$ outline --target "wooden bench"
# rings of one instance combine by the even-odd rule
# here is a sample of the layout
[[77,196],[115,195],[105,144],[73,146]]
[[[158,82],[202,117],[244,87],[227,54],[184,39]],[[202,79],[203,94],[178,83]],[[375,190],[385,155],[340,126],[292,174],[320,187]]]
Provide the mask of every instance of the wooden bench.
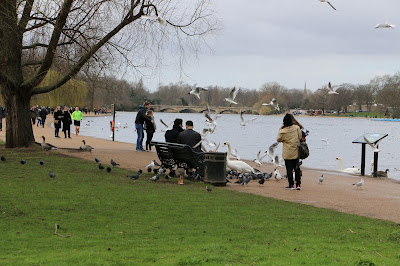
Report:
[[176,167],[180,167],[186,169],[192,168],[196,169],[196,173],[203,177],[204,175],[204,153],[199,153],[194,151],[189,145],[165,142],[157,142],[153,141],[149,144],[152,146],[155,146],[159,160],[161,161],[161,166],[166,168],[172,170]]

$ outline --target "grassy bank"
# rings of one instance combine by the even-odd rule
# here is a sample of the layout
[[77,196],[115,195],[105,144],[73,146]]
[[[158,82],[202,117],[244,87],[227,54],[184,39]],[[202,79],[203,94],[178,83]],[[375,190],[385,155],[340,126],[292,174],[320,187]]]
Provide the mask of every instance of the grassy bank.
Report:
[[[197,264],[271,264],[275,265],[306,264],[323,264],[394,265],[400,263],[400,227],[396,224],[273,199],[215,188],[210,192],[206,192],[204,184],[186,182],[184,186],[176,185],[176,180],[168,181],[161,179],[157,184],[146,180],[149,176],[144,175],[135,182],[125,176],[131,172],[114,167],[110,174],[97,168],[97,164],[53,153],[47,156],[37,149],[6,149],[0,145],[0,153],[7,157],[6,163],[0,162],[0,264],[55,264],[59,265],[82,264],[174,264],[182,265]],[[61,225],[57,232],[63,236],[54,234],[56,224]],[[55,178],[49,178],[49,170],[56,174]],[[28,161],[25,165],[20,164],[21,159]],[[42,167],[39,163],[40,159],[46,162]]]

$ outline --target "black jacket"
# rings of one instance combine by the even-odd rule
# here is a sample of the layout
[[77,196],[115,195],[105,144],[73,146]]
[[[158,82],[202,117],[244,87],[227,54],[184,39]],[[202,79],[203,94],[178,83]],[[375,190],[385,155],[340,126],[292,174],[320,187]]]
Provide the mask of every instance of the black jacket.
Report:
[[68,130],[70,129],[70,125],[72,122],[72,120],[69,112],[67,111],[62,113],[63,119],[62,117],[63,127],[63,131]]
[[143,125],[145,121],[151,121],[151,118],[146,117],[146,110],[144,106],[142,105],[141,105],[138,110],[138,112],[135,120],[135,124],[139,124]]
[[62,115],[62,111],[61,110],[57,110],[59,111],[54,112],[53,116],[55,121],[56,120],[58,120],[58,123],[55,122],[57,121],[53,122],[55,123],[55,127],[58,128],[62,127],[61,126]]
[[197,132],[191,129],[179,133],[178,138],[178,143],[181,144],[186,144],[188,145],[194,149],[194,151],[201,152],[201,145],[199,145],[195,148],[193,148],[193,147],[201,141],[201,135]]
[[174,129],[168,130],[166,131],[165,136],[165,141],[167,142],[174,143],[178,143],[178,135],[184,130],[179,126],[174,125],[173,128]]
[[40,116],[42,120],[45,120],[48,113],[47,112],[45,109],[41,109],[39,113],[39,117]]
[[147,133],[154,133],[155,131],[155,127],[153,123],[154,122],[149,121],[145,121],[145,129]]

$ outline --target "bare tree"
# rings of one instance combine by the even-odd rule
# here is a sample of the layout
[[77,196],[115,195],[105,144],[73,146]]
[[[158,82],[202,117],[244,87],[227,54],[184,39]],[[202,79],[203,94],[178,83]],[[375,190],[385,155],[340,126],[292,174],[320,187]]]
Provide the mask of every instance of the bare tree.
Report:
[[328,88],[321,88],[323,89],[318,89],[311,97],[312,102],[313,102],[316,109],[320,109],[322,110],[322,114],[324,114],[329,96],[328,92],[329,92]]
[[[185,63],[186,56],[196,52],[204,41],[205,36],[215,30],[218,23],[208,0],[188,0],[184,1],[174,0],[88,0],[84,1],[70,0],[49,1],[45,0],[1,0],[0,5],[0,87],[7,111],[6,147],[19,147],[29,145],[33,139],[33,131],[29,120],[30,98],[34,95],[53,91],[69,81],[73,77],[78,74],[82,67],[92,59],[99,64],[106,64],[112,61],[116,62],[121,60],[138,70],[144,67],[161,66],[163,51],[174,54],[181,66]],[[65,62],[68,67],[63,73],[62,77],[49,85],[42,85],[41,83],[51,68],[55,67],[57,62]]]

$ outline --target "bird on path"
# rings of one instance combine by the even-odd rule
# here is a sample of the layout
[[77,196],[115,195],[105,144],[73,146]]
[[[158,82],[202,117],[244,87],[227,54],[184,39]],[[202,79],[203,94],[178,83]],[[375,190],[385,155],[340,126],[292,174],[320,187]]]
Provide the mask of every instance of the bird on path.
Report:
[[45,138],[43,135],[42,137],[43,140],[41,144],[42,150],[46,152],[47,154],[48,152],[49,151],[53,149],[57,149],[58,148],[50,144],[45,142]]
[[252,177],[248,176],[242,181],[244,182],[240,185],[244,186],[242,185],[248,185],[249,181],[250,183],[251,178]]
[[267,174],[269,173],[263,173],[264,177],[264,179],[268,181],[272,176],[274,174],[271,172],[272,173]]
[[212,190],[212,188],[207,186],[206,185],[206,190],[207,192],[211,192]]
[[49,177],[52,178],[56,177],[55,172],[54,174],[51,170],[49,173]]
[[236,87],[234,87],[231,91],[228,97],[223,99],[231,104],[229,105],[232,106],[232,104],[238,104],[238,103],[234,101],[237,95],[240,90],[241,89],[236,89]]
[[3,155],[0,156],[1,161],[5,162],[6,161],[6,157]]
[[322,174],[319,178],[319,184],[322,184],[324,180],[324,176]]
[[387,23],[379,23],[381,24],[377,24],[375,27],[375,29],[382,28],[388,28],[392,29],[396,26],[395,25]]
[[379,152],[381,151],[377,148],[380,141],[376,142],[378,143],[373,144],[364,136],[363,138],[366,143],[372,148],[374,152]]
[[194,95],[198,97],[199,100],[200,98],[200,92],[203,91],[208,91],[208,88],[197,87],[196,84],[192,87],[192,88],[190,92],[187,94],[190,94]]
[[157,174],[151,178],[149,178],[150,181],[157,182],[155,181],[159,180],[160,176],[161,175]]
[[273,162],[276,167],[279,167],[283,165],[280,165],[280,159],[278,155],[275,155],[274,160]]
[[[152,168],[147,168],[147,172],[150,173],[152,172]],[[154,170],[156,170],[155,168]]]
[[274,176],[275,180],[279,182],[282,178],[282,176],[277,168],[276,170],[275,168]]
[[230,159],[231,153],[231,147],[229,142],[225,142],[223,146],[227,145],[228,147],[228,151],[226,159],[227,163],[226,165],[231,169],[239,172],[248,173],[256,171],[249,165],[245,162],[240,160],[232,160]]
[[101,160],[97,158],[94,158],[95,162],[97,163],[101,162]]
[[121,164],[117,163],[116,163],[112,158],[110,162],[112,164],[110,165],[116,166]]
[[111,172],[111,168],[109,167],[108,166],[106,170],[109,174]]
[[41,160],[39,163],[40,165],[44,165],[44,161]]
[[262,185],[264,184],[265,180],[264,178],[260,178],[258,181],[259,184]]
[[335,6],[334,8],[333,6],[329,1],[325,0],[319,0],[320,2],[324,2],[328,4],[329,4],[329,5],[332,9],[336,10]]
[[91,152],[94,148],[89,145],[86,145],[86,144],[85,140],[80,141],[84,143],[83,144],[82,147],[81,145],[79,149],[83,151],[86,151]]
[[26,160],[22,160],[19,162],[23,165],[27,163],[27,161]]
[[104,166],[100,163],[99,162],[98,168],[101,170],[105,169],[104,168]]
[[352,184],[355,185],[357,189],[360,188],[362,189],[362,187],[364,184],[364,178],[361,178],[361,179],[358,183]]

